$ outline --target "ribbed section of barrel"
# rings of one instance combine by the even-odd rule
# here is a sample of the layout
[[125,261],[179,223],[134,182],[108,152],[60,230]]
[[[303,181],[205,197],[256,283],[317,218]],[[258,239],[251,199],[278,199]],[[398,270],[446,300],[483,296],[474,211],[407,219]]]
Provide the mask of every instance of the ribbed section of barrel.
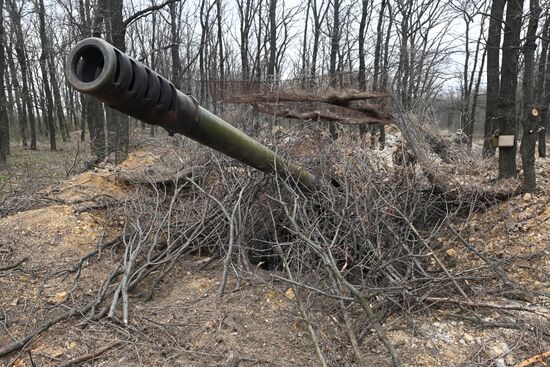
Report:
[[318,184],[316,177],[306,170],[283,159],[267,148],[220,118],[201,107],[195,99],[179,91],[167,80],[138,61],[130,57],[103,40],[96,38],[89,38],[79,42],[71,51],[66,62],[66,74],[68,82],[79,92],[93,96],[111,107],[147,123],[161,126],[171,133],[180,133],[266,173],[277,173],[283,176],[290,176],[303,185],[310,188]]
[[131,58],[103,40],[96,38],[88,38],[78,43],[70,52],[67,62],[66,75],[69,82],[74,88],[83,93],[92,95],[112,107],[136,118],[151,124],[160,125],[173,132],[179,132],[177,123],[178,93],[173,84],[140,62]]

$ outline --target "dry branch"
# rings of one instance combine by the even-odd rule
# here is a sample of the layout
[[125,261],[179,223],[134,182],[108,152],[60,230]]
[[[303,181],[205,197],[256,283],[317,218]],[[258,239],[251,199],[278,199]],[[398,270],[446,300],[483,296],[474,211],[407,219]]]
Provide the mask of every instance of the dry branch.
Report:
[[13,264],[0,267],[0,271],[5,271],[10,270],[16,268],[22,264],[24,262],[28,260],[28,257],[23,257],[23,258]]
[[487,302],[476,302],[464,300],[454,299],[446,297],[445,298],[437,297],[427,297],[426,300],[433,302],[443,303],[447,302],[464,306],[486,308],[490,308],[502,310],[513,311],[519,311],[532,313],[536,315],[550,320],[550,314],[546,313],[544,310],[526,306],[510,304],[498,304]]
[[88,304],[84,307],[80,309],[73,309],[62,314],[44,323],[37,328],[32,331],[24,336],[20,339],[15,341],[0,348],[0,357],[4,356],[10,353],[22,348],[35,337],[40,334],[46,331],[58,323],[74,316],[78,314],[82,314],[86,312],[92,308],[95,302],[95,301]]
[[515,367],[528,367],[537,363],[540,363],[544,365],[544,360],[550,358],[550,351],[549,351],[536,355],[525,360],[515,365]]
[[111,349],[121,343],[119,342],[121,341],[115,341],[91,353],[82,355],[78,357],[69,360],[65,362],[58,365],[57,367],[68,367],[74,365],[79,364],[83,362],[95,359],[102,355],[104,353]]

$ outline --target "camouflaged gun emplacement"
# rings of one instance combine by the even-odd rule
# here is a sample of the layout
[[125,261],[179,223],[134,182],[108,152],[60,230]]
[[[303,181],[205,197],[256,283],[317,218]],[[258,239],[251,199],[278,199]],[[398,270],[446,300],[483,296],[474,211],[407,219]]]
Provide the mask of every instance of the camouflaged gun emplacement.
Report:
[[88,38],[79,42],[70,52],[66,64],[66,76],[69,83],[81,93],[90,95],[103,102],[110,107],[149,124],[161,126],[171,134],[176,133],[181,134],[266,173],[276,173],[285,178],[289,177],[308,188],[316,186],[318,182],[317,178],[307,170],[288,161],[244,133],[202,107],[198,103],[194,98],[176,89],[173,84],[146,66],[99,38]]

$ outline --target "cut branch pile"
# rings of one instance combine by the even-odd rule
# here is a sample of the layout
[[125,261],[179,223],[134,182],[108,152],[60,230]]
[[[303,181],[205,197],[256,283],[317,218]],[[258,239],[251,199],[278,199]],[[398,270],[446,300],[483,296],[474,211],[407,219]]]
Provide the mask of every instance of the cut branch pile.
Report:
[[[468,251],[492,266],[455,270],[446,258],[446,254],[435,239],[445,235],[445,230],[460,208],[477,206],[476,197],[454,197],[462,203],[448,202],[450,195],[422,190],[425,185],[412,176],[410,180],[387,180],[387,173],[380,172],[368,158],[369,151],[357,151],[355,155],[348,155],[349,147],[335,141],[325,152],[326,171],[338,171],[343,185],[339,190],[328,184],[320,187],[318,192],[305,194],[291,181],[263,175],[215,155],[199,160],[203,165],[176,176],[170,185],[165,178],[136,179],[134,192],[124,202],[125,227],[119,239],[109,244],[119,263],[90,296],[80,299],[72,308],[0,350],[0,356],[20,348],[35,336],[60,321],[83,314],[88,321],[105,317],[131,327],[133,309],[131,293],[138,293],[146,300],[156,297],[159,284],[166,278],[181,259],[192,254],[207,252],[212,258],[207,262],[223,261],[217,295],[220,300],[231,283],[231,277],[254,276],[256,267],[263,266],[273,271],[273,280],[292,289],[292,297],[300,313],[320,364],[335,365],[320,335],[331,335],[320,330],[324,327],[318,320],[319,310],[328,309],[330,314],[337,312],[344,334],[338,338],[354,345],[352,360],[361,361],[360,343],[371,333],[386,348],[394,366],[400,365],[398,352],[387,334],[385,325],[397,315],[409,316],[449,304],[460,305],[468,318],[482,320],[487,309],[494,313],[499,304],[509,318],[512,314],[520,320],[523,313],[544,319],[536,307],[526,303],[510,303],[503,299],[477,302],[476,295],[505,294],[507,289],[516,290],[522,286],[509,281],[497,262],[462,238]],[[80,264],[99,258],[101,249],[88,256]],[[520,327],[522,321],[513,321],[513,327]]]

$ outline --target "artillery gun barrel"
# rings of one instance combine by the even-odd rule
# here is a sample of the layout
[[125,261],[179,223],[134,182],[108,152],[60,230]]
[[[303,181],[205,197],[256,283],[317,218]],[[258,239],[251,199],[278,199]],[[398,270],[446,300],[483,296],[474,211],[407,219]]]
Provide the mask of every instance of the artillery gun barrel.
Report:
[[309,189],[317,185],[318,179],[307,170],[288,161],[212,113],[200,106],[195,99],[175,88],[173,84],[140,62],[130,57],[100,38],[88,38],[79,42],[70,52],[66,64],[66,76],[69,83],[81,93],[90,95],[103,102],[110,107],[149,124],[161,126],[170,133],[179,133],[266,173],[276,173],[284,177],[289,176]]

